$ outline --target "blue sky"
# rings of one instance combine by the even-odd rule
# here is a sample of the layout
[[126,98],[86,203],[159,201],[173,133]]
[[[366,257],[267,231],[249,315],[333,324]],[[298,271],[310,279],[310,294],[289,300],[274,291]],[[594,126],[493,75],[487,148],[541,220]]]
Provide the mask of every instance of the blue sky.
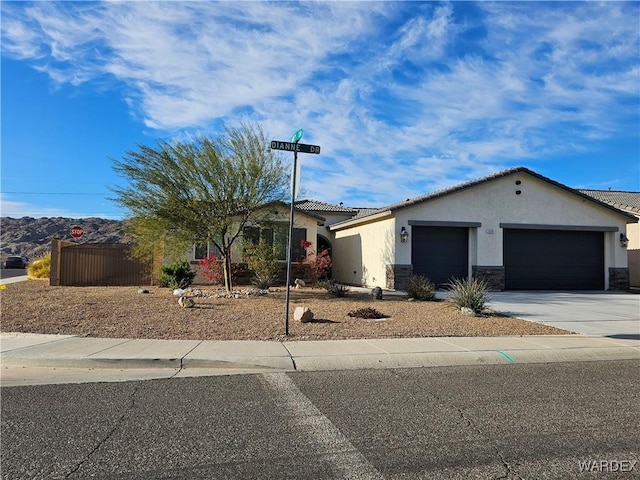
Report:
[[261,123],[271,139],[286,141],[299,128],[306,130],[302,142],[322,146],[321,155],[300,155],[305,198],[360,207],[382,206],[521,165],[574,188],[640,190],[640,2],[242,2],[127,1],[123,2],[2,2],[1,124],[2,128],[1,216],[52,216],[121,218],[127,214],[111,201],[109,187],[123,182],[112,170],[113,161],[141,144],[219,134],[224,126],[248,121]]

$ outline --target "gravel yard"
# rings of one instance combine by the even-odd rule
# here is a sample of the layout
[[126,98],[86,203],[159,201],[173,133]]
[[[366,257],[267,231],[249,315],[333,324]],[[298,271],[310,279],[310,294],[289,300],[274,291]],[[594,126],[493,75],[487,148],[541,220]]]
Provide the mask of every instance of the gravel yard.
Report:
[[[169,288],[145,287],[150,293],[138,293],[138,287],[51,287],[46,280],[30,280],[9,284],[0,291],[1,332],[23,332],[119,338],[226,340],[276,340],[284,338],[285,287],[276,288],[261,296],[238,295],[241,298],[221,298],[215,296],[223,291],[212,287],[192,287],[201,296],[196,296],[194,308],[182,308]],[[346,298],[337,298],[318,288],[291,289],[290,304],[289,339],[296,340],[452,336],[552,335],[571,333],[566,331],[528,321],[502,316],[489,311],[478,317],[466,317],[447,301],[426,302],[410,301],[401,296],[385,295],[382,300],[374,300],[370,294],[351,292]],[[371,307],[389,317],[385,319],[369,320],[348,316],[351,311]],[[296,306],[306,306],[315,313],[314,321],[303,324],[292,319]],[[237,290],[250,290],[249,285]]]

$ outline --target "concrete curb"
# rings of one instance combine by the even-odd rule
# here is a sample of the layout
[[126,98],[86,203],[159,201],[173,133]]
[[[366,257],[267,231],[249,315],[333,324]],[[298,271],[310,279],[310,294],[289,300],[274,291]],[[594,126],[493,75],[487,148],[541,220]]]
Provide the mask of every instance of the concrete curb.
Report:
[[273,342],[251,341],[145,340],[91,338],[51,335],[4,334],[0,335],[0,360],[3,365],[37,367],[108,369],[167,369],[182,370],[209,369],[213,370],[304,371],[480,365],[640,359],[640,341],[580,336],[478,337],[448,337],[326,341]]

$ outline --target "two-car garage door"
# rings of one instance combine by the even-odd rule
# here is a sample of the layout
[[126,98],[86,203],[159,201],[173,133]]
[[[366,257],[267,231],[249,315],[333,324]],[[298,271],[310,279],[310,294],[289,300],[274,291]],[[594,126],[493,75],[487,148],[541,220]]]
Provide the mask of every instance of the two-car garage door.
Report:
[[602,231],[547,230],[531,229],[513,229],[505,228],[504,233],[504,249],[505,289],[510,290],[604,290],[604,235]]
[[[505,290],[604,290],[604,231],[543,229],[535,228],[510,228],[505,225],[503,232],[503,256],[505,276]],[[467,278],[469,267],[469,228],[453,226],[412,226],[412,257],[413,273],[427,277],[441,289],[452,278]]]

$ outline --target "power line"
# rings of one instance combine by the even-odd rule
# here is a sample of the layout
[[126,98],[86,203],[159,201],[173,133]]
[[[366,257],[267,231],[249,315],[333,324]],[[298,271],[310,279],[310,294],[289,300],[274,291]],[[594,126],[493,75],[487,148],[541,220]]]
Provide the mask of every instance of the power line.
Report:
[[85,195],[96,196],[113,195],[113,193],[107,193],[109,192],[101,193],[77,192],[25,192],[8,191],[4,192],[0,192],[0,194],[8,194],[31,195]]

